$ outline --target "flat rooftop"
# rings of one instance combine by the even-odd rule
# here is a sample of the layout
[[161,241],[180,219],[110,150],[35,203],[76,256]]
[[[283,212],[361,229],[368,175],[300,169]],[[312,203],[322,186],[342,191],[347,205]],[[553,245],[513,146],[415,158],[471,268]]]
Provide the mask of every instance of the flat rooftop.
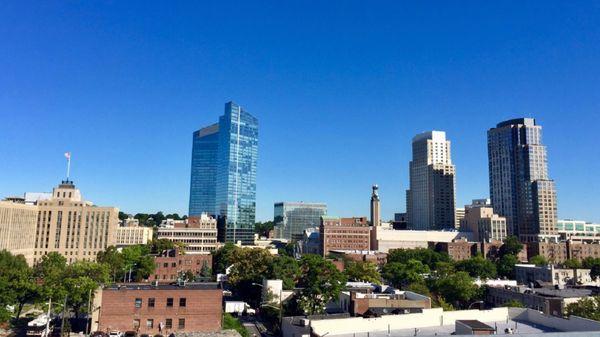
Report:
[[104,287],[103,290],[111,290],[115,291],[122,290],[212,290],[221,289],[219,283],[215,282],[204,282],[202,283],[185,283],[184,285],[172,284],[162,284],[154,285],[150,283],[131,283],[115,284],[108,286]]

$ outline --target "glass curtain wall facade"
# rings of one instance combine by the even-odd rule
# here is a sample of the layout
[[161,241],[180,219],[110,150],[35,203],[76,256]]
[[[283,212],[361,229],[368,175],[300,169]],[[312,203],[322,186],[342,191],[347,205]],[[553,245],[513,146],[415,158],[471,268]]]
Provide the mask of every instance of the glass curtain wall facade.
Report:
[[215,201],[216,193],[216,181],[217,159],[219,136],[219,124],[215,124],[201,129],[193,133],[193,142],[191,168],[189,211],[189,216],[200,216],[203,212],[213,216],[216,215]]
[[221,241],[230,242],[241,241],[246,244],[253,243],[256,206],[256,176],[258,152],[258,120],[235,103],[230,102],[225,105],[225,114],[218,119],[220,128],[216,183],[216,208],[221,230],[219,234]]
[[490,195],[494,211],[500,215],[506,217],[508,229],[510,234],[518,235],[521,240],[527,242],[550,239],[557,240],[556,221],[557,213],[555,182],[548,177],[546,148],[541,141],[542,128],[531,118],[520,118],[503,122],[488,131],[488,147]]
[[326,204],[318,203],[286,202],[274,203],[274,212],[275,234],[277,238],[292,240],[301,240],[305,229],[313,227],[319,227],[321,217],[327,214],[327,208]]
[[234,242],[241,241],[245,244],[253,243],[253,239],[256,205],[256,172],[258,153],[258,120],[238,105],[229,101],[225,106],[225,114],[219,118],[219,123],[207,127],[195,132],[192,154],[192,168],[191,173],[189,214],[198,216],[202,213],[207,213],[217,217],[219,230],[218,237],[221,242]]

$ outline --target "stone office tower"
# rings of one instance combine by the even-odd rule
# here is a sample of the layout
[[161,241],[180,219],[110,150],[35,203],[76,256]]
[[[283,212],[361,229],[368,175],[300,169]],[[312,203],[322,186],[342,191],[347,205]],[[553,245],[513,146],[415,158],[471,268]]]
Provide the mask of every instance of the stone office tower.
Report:
[[557,211],[556,194],[554,182],[548,177],[546,148],[542,143],[542,129],[533,118],[520,118],[502,122],[488,131],[488,148],[490,195],[494,211],[501,216],[506,217],[509,234],[517,235],[524,242],[547,240],[555,241],[558,237],[556,227]]
[[410,164],[410,188],[407,192],[407,206],[408,228],[418,230],[455,229],[455,168],[451,160],[450,141],[446,140],[445,131],[429,131],[415,136],[412,141],[412,152],[413,158]]

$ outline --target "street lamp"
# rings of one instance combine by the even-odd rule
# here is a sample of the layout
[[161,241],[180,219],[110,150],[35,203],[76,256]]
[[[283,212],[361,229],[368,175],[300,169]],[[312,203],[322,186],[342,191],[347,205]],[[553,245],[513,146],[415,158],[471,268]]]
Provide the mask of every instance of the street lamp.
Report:
[[481,310],[481,305],[484,304],[484,301],[477,301],[472,303],[471,303],[468,308],[468,310],[472,308],[471,307],[475,304],[480,304],[479,310]]

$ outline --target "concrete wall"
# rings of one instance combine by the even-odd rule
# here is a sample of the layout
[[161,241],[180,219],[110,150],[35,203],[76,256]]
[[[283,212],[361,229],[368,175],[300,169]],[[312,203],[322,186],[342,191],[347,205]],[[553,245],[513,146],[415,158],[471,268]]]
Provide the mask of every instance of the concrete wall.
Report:
[[531,309],[513,308],[509,308],[509,316],[516,321],[522,320],[531,322],[549,327],[562,331],[600,331],[600,322],[583,318],[576,316],[572,316],[568,319],[561,318],[553,316],[545,315],[537,311]]
[[454,325],[456,320],[477,319],[483,322],[492,322],[506,320],[508,316],[508,308],[497,308],[489,310],[469,310],[445,312],[440,308],[426,309],[421,313],[398,315],[391,315],[374,318],[368,318],[356,317],[339,319],[317,320],[312,320],[311,325],[314,333],[318,336],[347,334],[372,332],[394,330],[420,328],[447,325]]
[[379,226],[374,228],[375,232],[374,234],[378,243],[378,251],[386,253],[391,249],[398,249],[402,248],[406,249],[423,248],[428,248],[428,242],[451,242],[456,239],[464,237],[469,241],[472,241],[473,237],[473,233],[467,232],[433,231],[405,230],[397,230],[389,229]]

